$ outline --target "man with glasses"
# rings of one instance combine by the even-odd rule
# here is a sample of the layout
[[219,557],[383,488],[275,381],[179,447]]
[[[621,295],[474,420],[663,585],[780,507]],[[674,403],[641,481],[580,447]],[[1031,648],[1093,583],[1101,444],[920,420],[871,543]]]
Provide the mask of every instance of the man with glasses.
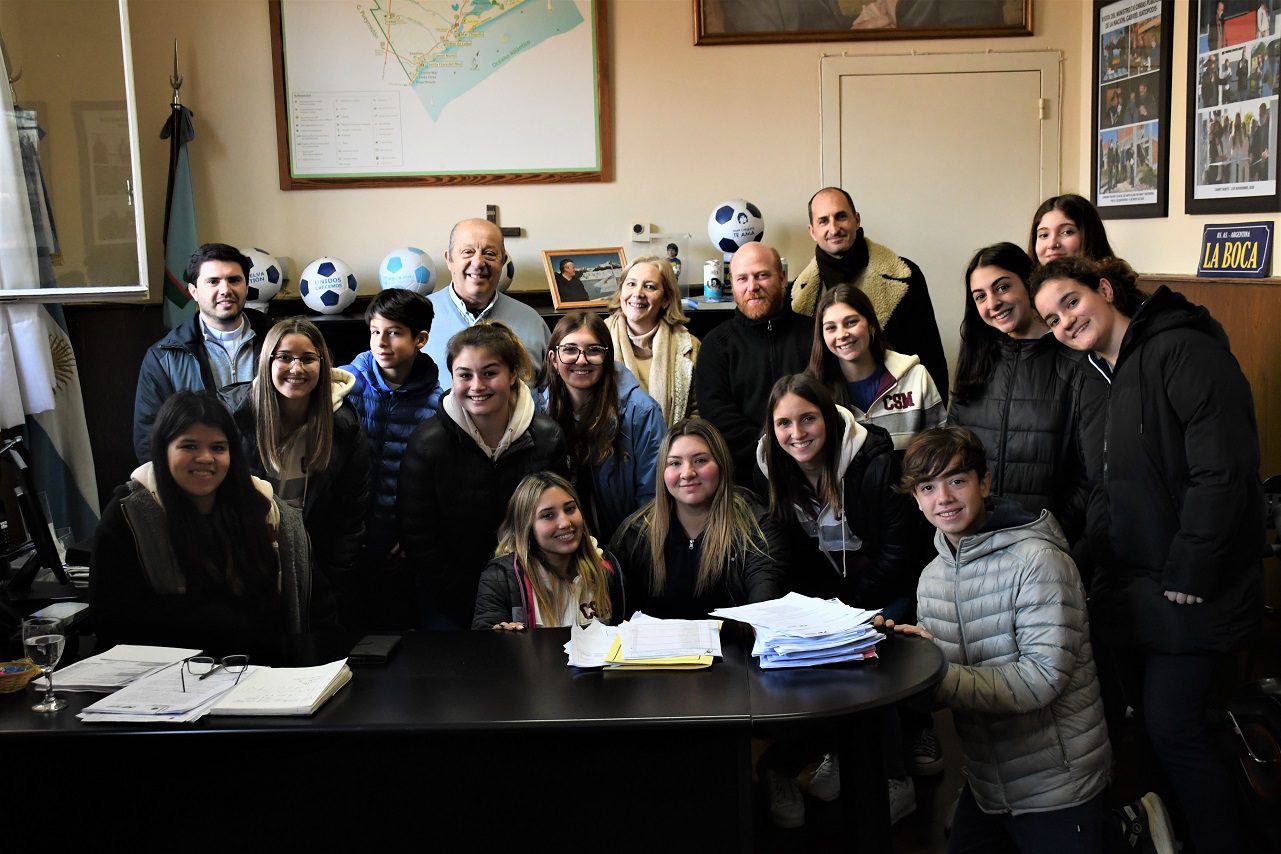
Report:
[[762,243],[750,243],[734,253],[730,265],[730,278],[736,305],[734,317],[716,327],[704,338],[695,368],[694,382],[701,414],[719,429],[733,453],[736,483],[752,486],[757,440],[761,434],[771,387],[780,377],[806,370],[812,339],[812,321],[793,312],[785,302],[785,279],[777,250]]
[[197,304],[199,312],[149,348],[142,361],[135,398],[133,442],[139,463],[150,460],[149,437],[158,410],[173,393],[180,390],[213,391],[223,398],[237,385],[251,382],[255,374],[262,338],[272,322],[265,314],[245,307],[248,275],[253,262],[234,247],[220,242],[201,245],[190,258],[185,273],[188,293]]
[[454,334],[484,320],[500,321],[510,327],[527,349],[535,365],[541,364],[549,342],[549,328],[537,312],[523,303],[498,291],[498,285],[507,256],[501,231],[495,224],[483,219],[464,219],[453,227],[444,257],[451,275],[451,284],[427,297],[434,310],[432,333],[423,350],[442,368],[446,368],[448,342]]

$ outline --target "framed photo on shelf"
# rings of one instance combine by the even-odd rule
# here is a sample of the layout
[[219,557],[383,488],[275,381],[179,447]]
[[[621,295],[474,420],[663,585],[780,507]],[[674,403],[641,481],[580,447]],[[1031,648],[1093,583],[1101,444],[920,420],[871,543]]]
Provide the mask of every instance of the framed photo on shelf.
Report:
[[794,0],[694,0],[695,45],[863,40],[961,38],[979,38],[1032,35],[1032,0],[933,0],[929,2],[901,3],[897,0],[873,0],[801,2]]
[[1278,16],[1281,0],[1190,0],[1186,197],[1185,208],[1188,214],[1269,212],[1281,210],[1281,196],[1278,192],[1276,154],[1278,131],[1278,71],[1279,61]]
[[1094,0],[1092,198],[1102,219],[1167,217],[1168,213],[1169,158],[1173,16],[1173,0]]
[[555,309],[604,308],[612,295],[618,291],[621,284],[621,273],[627,262],[622,247],[551,250],[543,250],[544,264]]

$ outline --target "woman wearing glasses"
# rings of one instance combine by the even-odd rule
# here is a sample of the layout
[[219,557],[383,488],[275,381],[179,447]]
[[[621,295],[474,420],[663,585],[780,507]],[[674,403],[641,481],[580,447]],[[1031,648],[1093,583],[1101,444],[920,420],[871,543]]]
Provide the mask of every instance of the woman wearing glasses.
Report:
[[636,259],[624,270],[622,287],[610,298],[611,313],[605,321],[617,359],[636,376],[642,388],[658,402],[668,425],[697,414],[693,382],[693,371],[700,343],[685,327],[688,319],[681,307],[676,273],[667,259],[649,255]]
[[269,484],[250,475],[230,412],[214,397],[181,390],[160,407],[151,435],[151,460],[136,469],[105,508],[94,539],[90,595],[99,641],[103,649],[120,642],[196,647],[221,653],[242,653],[269,645],[282,631],[295,633],[327,627],[315,618],[333,607],[322,579],[312,579],[309,542],[299,513],[275,497]]
[[577,310],[560,319],[553,331],[538,383],[547,412],[566,436],[575,483],[583,504],[584,514],[592,530],[607,540],[626,517],[654,497],[656,463],[665,428],[661,407],[641,388],[632,372],[615,364],[609,333],[603,321],[593,313]]
[[351,374],[334,368],[325,341],[316,326],[304,318],[291,318],[278,323],[266,333],[259,360],[259,368],[246,401],[238,408],[236,419],[252,471],[269,482],[283,501],[302,512],[312,543],[316,568],[334,590],[342,623],[352,620],[357,581],[355,571],[365,532],[363,513],[368,491],[369,465],[368,449],[359,417],[345,397],[355,383]]
[[676,423],[664,438],[658,454],[662,486],[651,502],[627,519],[611,541],[610,551],[620,559],[629,597],[628,608],[661,618],[703,619],[713,608],[767,601],[782,596],[787,591],[786,564],[771,551],[782,541],[763,507],[748,490],[735,487],[732,457],[723,437],[710,422],[696,417]]
[[527,350],[506,325],[495,322],[482,322],[456,333],[447,345],[446,365],[452,382],[435,417],[422,422],[411,436],[402,459],[397,493],[401,540],[418,581],[420,626],[429,629],[465,629],[472,624],[480,573],[494,553],[505,507],[523,477],[543,470],[568,475],[567,450],[563,434],[554,421],[536,413],[533,398],[525,382],[532,370]]

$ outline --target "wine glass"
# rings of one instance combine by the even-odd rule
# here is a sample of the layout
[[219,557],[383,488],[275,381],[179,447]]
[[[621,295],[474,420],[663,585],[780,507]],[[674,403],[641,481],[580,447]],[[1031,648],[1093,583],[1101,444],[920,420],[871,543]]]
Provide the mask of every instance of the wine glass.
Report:
[[65,646],[65,634],[62,622],[54,618],[39,618],[33,617],[24,620],[22,626],[24,647],[28,656],[36,665],[41,667],[47,682],[46,693],[41,701],[31,708],[38,712],[53,712],[67,707],[67,701],[55,696],[52,681],[52,673],[61,657]]

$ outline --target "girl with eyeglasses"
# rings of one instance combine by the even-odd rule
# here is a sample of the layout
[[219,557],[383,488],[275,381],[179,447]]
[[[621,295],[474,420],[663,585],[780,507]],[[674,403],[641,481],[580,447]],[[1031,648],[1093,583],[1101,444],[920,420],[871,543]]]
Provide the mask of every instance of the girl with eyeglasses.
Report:
[[593,530],[608,539],[625,518],[654,497],[656,462],[665,427],[662,409],[642,388],[632,373],[616,363],[610,337],[604,322],[594,313],[578,310],[563,317],[554,327],[540,376],[539,387],[548,415],[558,423],[568,442],[573,479],[583,501],[584,514]]
[[773,554],[779,536],[765,509],[750,491],[734,486],[732,457],[723,437],[710,422],[696,417],[679,422],[664,436],[658,456],[663,486],[649,503],[626,520],[612,539],[610,549],[621,562],[629,598],[628,607],[659,618],[703,619],[714,608],[772,600],[787,593],[786,565]]
[[310,544],[299,513],[276,497],[269,483],[252,477],[230,413],[216,397],[182,390],[169,398],[159,411],[150,436],[151,460],[138,467],[105,507],[95,534],[89,592],[99,643],[105,649],[117,643],[156,644],[195,647],[220,653],[244,653],[271,645],[278,634],[327,628],[318,617],[333,607],[323,580],[312,577]]
[[352,374],[335,368],[320,329],[304,318],[291,318],[275,324],[264,337],[257,374],[245,401],[237,408],[236,419],[252,471],[269,482],[283,501],[301,511],[313,545],[316,568],[333,589],[344,625],[355,620],[359,580],[355,571],[365,535],[364,508],[368,495],[369,453],[359,416],[345,397],[355,384]]
[[584,625],[592,619],[612,625],[627,617],[621,577],[616,559],[600,551],[586,524],[573,486],[560,476],[546,471],[526,476],[518,485],[507,506],[494,557],[481,573],[472,625],[472,629],[521,630],[527,628]]
[[431,629],[464,629],[472,624],[480,573],[495,552],[498,530],[509,500],[524,476],[541,471],[568,475],[568,454],[563,433],[552,419],[536,413],[533,397],[525,382],[532,372],[527,350],[506,324],[484,321],[454,334],[447,346],[446,364],[452,383],[435,417],[422,422],[410,437],[401,466],[397,494],[401,541],[418,582],[420,627]]

